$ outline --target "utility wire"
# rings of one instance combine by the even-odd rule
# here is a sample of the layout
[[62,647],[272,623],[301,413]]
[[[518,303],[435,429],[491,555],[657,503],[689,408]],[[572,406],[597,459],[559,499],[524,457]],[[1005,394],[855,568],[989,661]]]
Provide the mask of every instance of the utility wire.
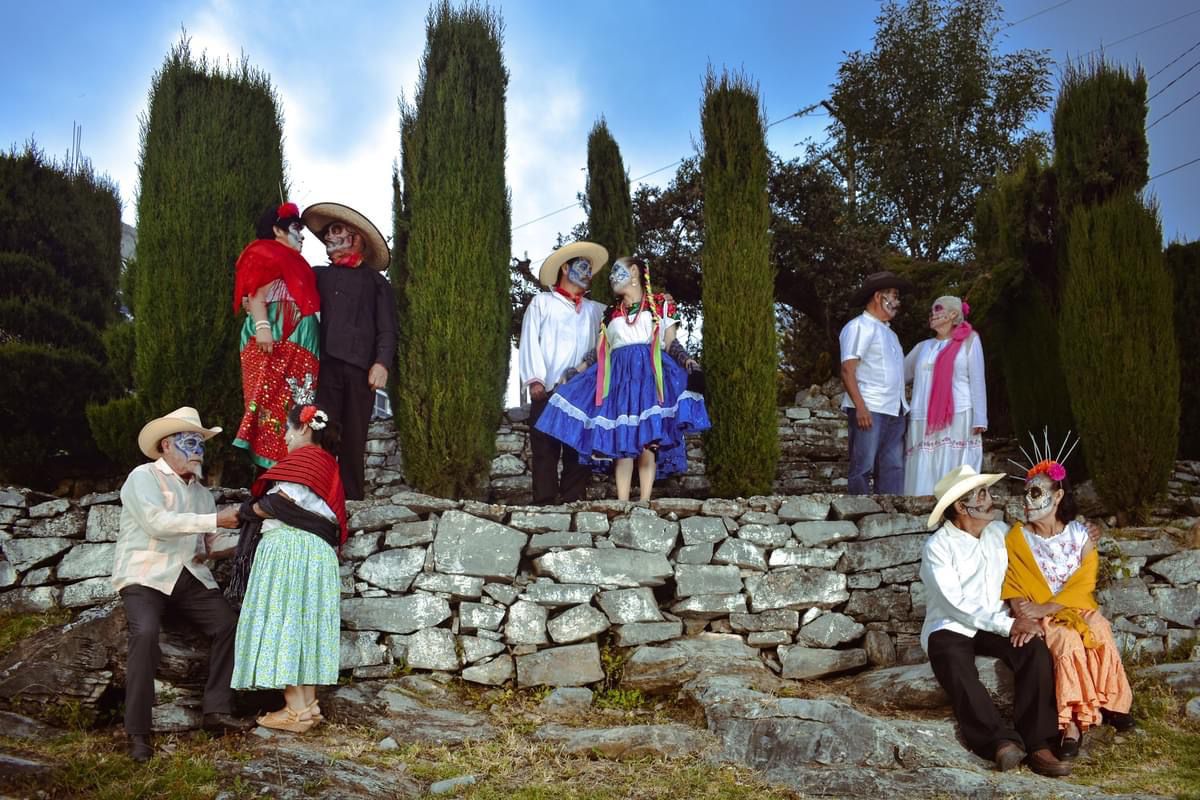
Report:
[[1200,97],[1200,91],[1198,91],[1187,99],[1182,102],[1172,109],[1158,118],[1153,122],[1145,129],[1148,131],[1160,122],[1170,116],[1197,97]]
[[1033,13],[1016,21],[1010,22],[1003,26],[1000,30],[1006,30],[1061,7],[1073,1],[1071,0],[1061,0],[1063,1]]
[[1185,76],[1198,67],[1200,67],[1200,61],[1198,61],[1178,76],[1172,80],[1154,94],[1147,98],[1147,102],[1151,101],[1163,93]]
[[1104,49],[1116,46],[1145,34],[1187,18],[1196,14],[1200,13],[1200,7],[1168,21],[1163,22],[1117,40],[1093,49],[1082,54],[1078,58],[1083,58],[1092,54],[1103,51]]
[[[526,222],[513,226],[511,230],[517,230],[536,223],[563,212],[581,206],[580,200]],[[811,113],[819,107],[819,103],[810,105],[768,124],[767,129],[790,119],[802,117]],[[642,175],[630,179],[631,184],[676,166],[684,161],[683,157],[672,162]]]
[[1175,64],[1198,47],[1200,47],[1200,40],[1163,67],[1150,76],[1147,80],[1152,81],[1160,74]]
[[1149,181],[1153,181],[1159,178],[1186,167],[1200,162],[1200,157],[1199,157],[1171,168],[1155,175],[1149,178]]

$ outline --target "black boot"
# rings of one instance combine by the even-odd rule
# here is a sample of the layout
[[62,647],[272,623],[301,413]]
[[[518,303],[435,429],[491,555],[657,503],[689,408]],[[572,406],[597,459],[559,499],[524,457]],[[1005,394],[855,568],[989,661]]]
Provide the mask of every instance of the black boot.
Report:
[[1136,723],[1134,719],[1129,713],[1117,712],[1102,708],[1101,713],[1102,719],[1105,724],[1109,725],[1119,732],[1126,732],[1136,727]]
[[144,763],[150,760],[154,754],[154,750],[151,736],[147,735],[135,735],[128,735],[128,753],[130,758],[137,763]]

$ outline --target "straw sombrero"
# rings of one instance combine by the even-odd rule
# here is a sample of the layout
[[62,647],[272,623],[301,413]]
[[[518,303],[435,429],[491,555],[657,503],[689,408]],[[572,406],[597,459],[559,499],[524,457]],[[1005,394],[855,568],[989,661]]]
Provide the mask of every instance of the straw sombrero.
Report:
[[939,480],[934,488],[934,495],[938,500],[928,519],[927,528],[931,529],[940,522],[946,509],[963,496],[980,487],[993,485],[1005,476],[1001,474],[981,474],[969,465],[963,465],[952,470]]
[[606,265],[608,257],[608,250],[599,244],[583,241],[579,241],[559,248],[546,258],[539,270],[538,277],[541,284],[547,288],[553,288],[557,281],[560,267],[572,259],[581,257],[588,259],[591,265],[591,273],[593,277]]
[[390,261],[390,253],[385,239],[377,227],[363,215],[352,208],[338,203],[324,202],[311,205],[306,208],[301,218],[304,224],[319,238],[321,232],[332,222],[339,221],[354,228],[362,234],[364,241],[363,264],[380,271],[386,271]]
[[181,407],[164,416],[152,420],[144,425],[138,436],[139,449],[150,459],[156,459],[163,455],[159,445],[164,437],[183,432],[198,432],[206,440],[222,432],[222,427],[206,428],[202,425],[197,410],[191,407]]

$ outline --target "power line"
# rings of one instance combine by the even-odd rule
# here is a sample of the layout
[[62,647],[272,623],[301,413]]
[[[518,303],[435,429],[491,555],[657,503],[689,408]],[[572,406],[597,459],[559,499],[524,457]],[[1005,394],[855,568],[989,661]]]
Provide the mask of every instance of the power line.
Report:
[[1145,34],[1200,13],[1200,7],[1168,21],[1155,25],[1107,44],[1093,49],[1082,54],[1078,58],[1082,58],[1101,51],[1107,48],[1116,46]]
[[1198,91],[1187,99],[1182,102],[1147,126],[1146,130],[1148,131],[1160,122],[1170,116],[1197,97],[1200,97],[1200,91]]
[[1159,178],[1186,167],[1200,162],[1200,157],[1199,157],[1171,168],[1155,175],[1149,178],[1149,181],[1153,181]]
[[[582,206],[578,200],[570,204],[536,218],[512,227],[514,231],[536,223],[558,214]],[[818,108],[819,102],[800,109],[767,125],[768,129],[787,120],[808,115]],[[631,184],[676,166],[684,161],[684,158],[680,158],[670,163],[639,176],[630,179]]]
[[1168,83],[1154,94],[1147,98],[1147,103],[1160,95],[1192,71],[1198,67],[1200,67],[1200,61],[1198,61],[1178,76]]
[[1041,15],[1047,13],[1070,3],[1073,0],[1064,0],[1052,6],[1048,7],[1015,21],[1010,22],[1002,27],[1001,30],[1005,30],[1028,21]]
[[1200,46],[1200,40],[1170,62],[1150,76],[1147,80],[1152,81],[1161,73],[1172,66],[1184,57]]

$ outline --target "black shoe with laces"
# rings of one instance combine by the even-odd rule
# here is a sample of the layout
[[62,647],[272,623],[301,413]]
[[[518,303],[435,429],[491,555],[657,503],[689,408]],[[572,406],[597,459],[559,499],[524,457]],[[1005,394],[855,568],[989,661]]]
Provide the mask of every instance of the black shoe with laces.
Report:
[[1117,712],[1101,708],[1101,714],[1104,724],[1109,725],[1119,732],[1126,732],[1136,728],[1136,722],[1130,714],[1121,712]]

